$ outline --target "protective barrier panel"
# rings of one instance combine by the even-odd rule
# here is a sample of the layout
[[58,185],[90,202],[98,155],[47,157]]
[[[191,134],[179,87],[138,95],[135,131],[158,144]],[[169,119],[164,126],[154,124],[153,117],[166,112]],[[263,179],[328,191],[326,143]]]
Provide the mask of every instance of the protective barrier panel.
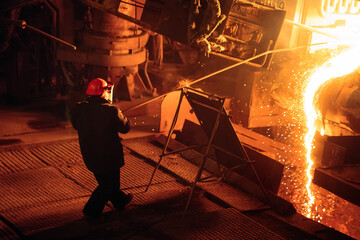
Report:
[[[246,177],[256,183],[260,180],[258,178],[259,176],[261,181],[260,185],[266,181],[265,187],[275,193],[277,192],[281,178],[281,172],[280,177],[275,184],[267,181],[266,175],[271,175],[270,171],[274,170],[273,166],[267,169],[263,169],[262,166],[270,167],[270,163],[275,164],[277,163],[270,160],[265,157],[253,150],[249,148],[245,149],[238,137],[228,115],[218,99],[207,95],[187,90],[185,95],[209,140],[210,139],[215,126],[218,112],[221,108],[218,125],[211,143],[211,149],[215,156],[217,162],[228,169],[232,169],[236,172]],[[258,175],[258,169],[262,174]],[[282,173],[282,166],[280,166]]]
[[229,117],[222,106],[221,102],[215,99],[209,98],[205,95],[201,95],[197,93],[188,91],[185,94],[185,95],[201,125],[210,140],[212,132],[213,132],[219,109],[221,109],[221,113],[219,119],[219,123],[212,142],[212,146],[215,151],[217,159],[220,163],[228,168],[232,168],[238,165],[242,161],[247,161],[246,154],[240,142],[230,121]]

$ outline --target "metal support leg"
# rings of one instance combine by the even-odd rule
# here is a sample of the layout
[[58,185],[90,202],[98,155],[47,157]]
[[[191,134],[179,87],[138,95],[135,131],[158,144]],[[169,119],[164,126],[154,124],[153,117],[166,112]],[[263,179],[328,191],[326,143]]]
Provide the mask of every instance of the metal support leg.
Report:
[[[221,105],[219,109],[217,117],[214,128],[213,134],[212,138],[214,137],[220,121],[220,118],[224,103],[225,99],[223,99],[221,103]],[[217,165],[219,170],[220,176],[221,174],[221,179],[223,179],[224,181],[225,177],[224,174],[222,170],[218,159],[216,158]],[[212,141],[212,139],[210,140]]]
[[181,105],[182,100],[184,95],[184,91],[182,89],[179,101],[174,117],[173,121],[168,134],[167,139],[165,144],[160,158],[153,172],[149,182],[145,190],[145,192],[146,192],[151,184],[156,172],[157,171],[159,167],[164,154],[165,154],[167,148],[172,134],[175,127],[176,123],[178,119],[179,112]]
[[[203,158],[196,176],[191,189],[185,208],[183,216],[187,215],[186,214],[192,198],[193,193],[195,189],[197,182],[201,180],[201,175],[203,171],[208,155],[210,151],[211,146],[219,124],[221,113],[223,107],[224,101],[222,101],[218,112],[217,117],[215,121],[213,130],[207,147],[206,152]],[[221,173],[221,169],[219,164],[218,162],[218,166]]]
[[244,148],[241,142],[240,141],[241,148],[247,161],[250,165],[254,174],[255,174],[257,180],[261,187],[263,192],[266,199],[269,200],[268,196],[266,192],[265,188],[262,183],[253,165]]
[[191,201],[193,193],[197,184],[197,183],[201,177],[202,172],[206,162],[207,156],[204,156],[200,165],[200,167],[198,171],[194,181],[192,185],[190,193],[187,201],[183,215],[183,218],[186,214]]

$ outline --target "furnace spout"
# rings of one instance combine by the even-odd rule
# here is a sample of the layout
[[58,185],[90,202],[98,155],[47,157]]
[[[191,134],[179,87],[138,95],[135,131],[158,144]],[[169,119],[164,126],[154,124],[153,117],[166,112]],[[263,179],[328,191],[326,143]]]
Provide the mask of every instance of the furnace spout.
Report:
[[358,72],[355,72],[346,76],[334,79],[319,90],[319,97],[317,103],[315,103],[322,116],[322,125],[324,125],[325,134],[331,136],[338,135],[355,135],[360,133],[360,77]]

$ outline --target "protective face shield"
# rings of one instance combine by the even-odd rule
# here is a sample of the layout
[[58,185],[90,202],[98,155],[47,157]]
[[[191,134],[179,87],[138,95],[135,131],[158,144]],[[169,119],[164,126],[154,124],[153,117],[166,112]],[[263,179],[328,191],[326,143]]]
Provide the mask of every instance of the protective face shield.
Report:
[[108,83],[108,85],[105,90],[102,96],[105,99],[111,102],[112,104],[113,100],[113,93],[114,85],[112,83]]

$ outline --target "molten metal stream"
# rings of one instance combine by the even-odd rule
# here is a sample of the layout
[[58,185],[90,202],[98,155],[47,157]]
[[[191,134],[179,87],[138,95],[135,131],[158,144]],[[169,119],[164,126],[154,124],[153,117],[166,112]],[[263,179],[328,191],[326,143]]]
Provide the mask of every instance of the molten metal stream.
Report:
[[305,145],[307,152],[306,151],[307,168],[306,172],[307,178],[307,182],[306,187],[309,200],[307,204],[306,214],[309,219],[312,214],[312,209],[315,199],[310,188],[312,179],[313,163],[311,156],[312,149],[315,148],[313,141],[316,130],[315,125],[316,119],[321,119],[321,114],[317,112],[314,105],[313,105],[317,90],[323,84],[332,79],[349,74],[355,71],[360,65],[358,58],[360,54],[360,46],[349,47],[349,48],[338,55],[331,59],[320,67],[310,76],[309,81],[304,93],[304,109],[307,120],[306,126],[307,124],[308,131],[305,137]]

